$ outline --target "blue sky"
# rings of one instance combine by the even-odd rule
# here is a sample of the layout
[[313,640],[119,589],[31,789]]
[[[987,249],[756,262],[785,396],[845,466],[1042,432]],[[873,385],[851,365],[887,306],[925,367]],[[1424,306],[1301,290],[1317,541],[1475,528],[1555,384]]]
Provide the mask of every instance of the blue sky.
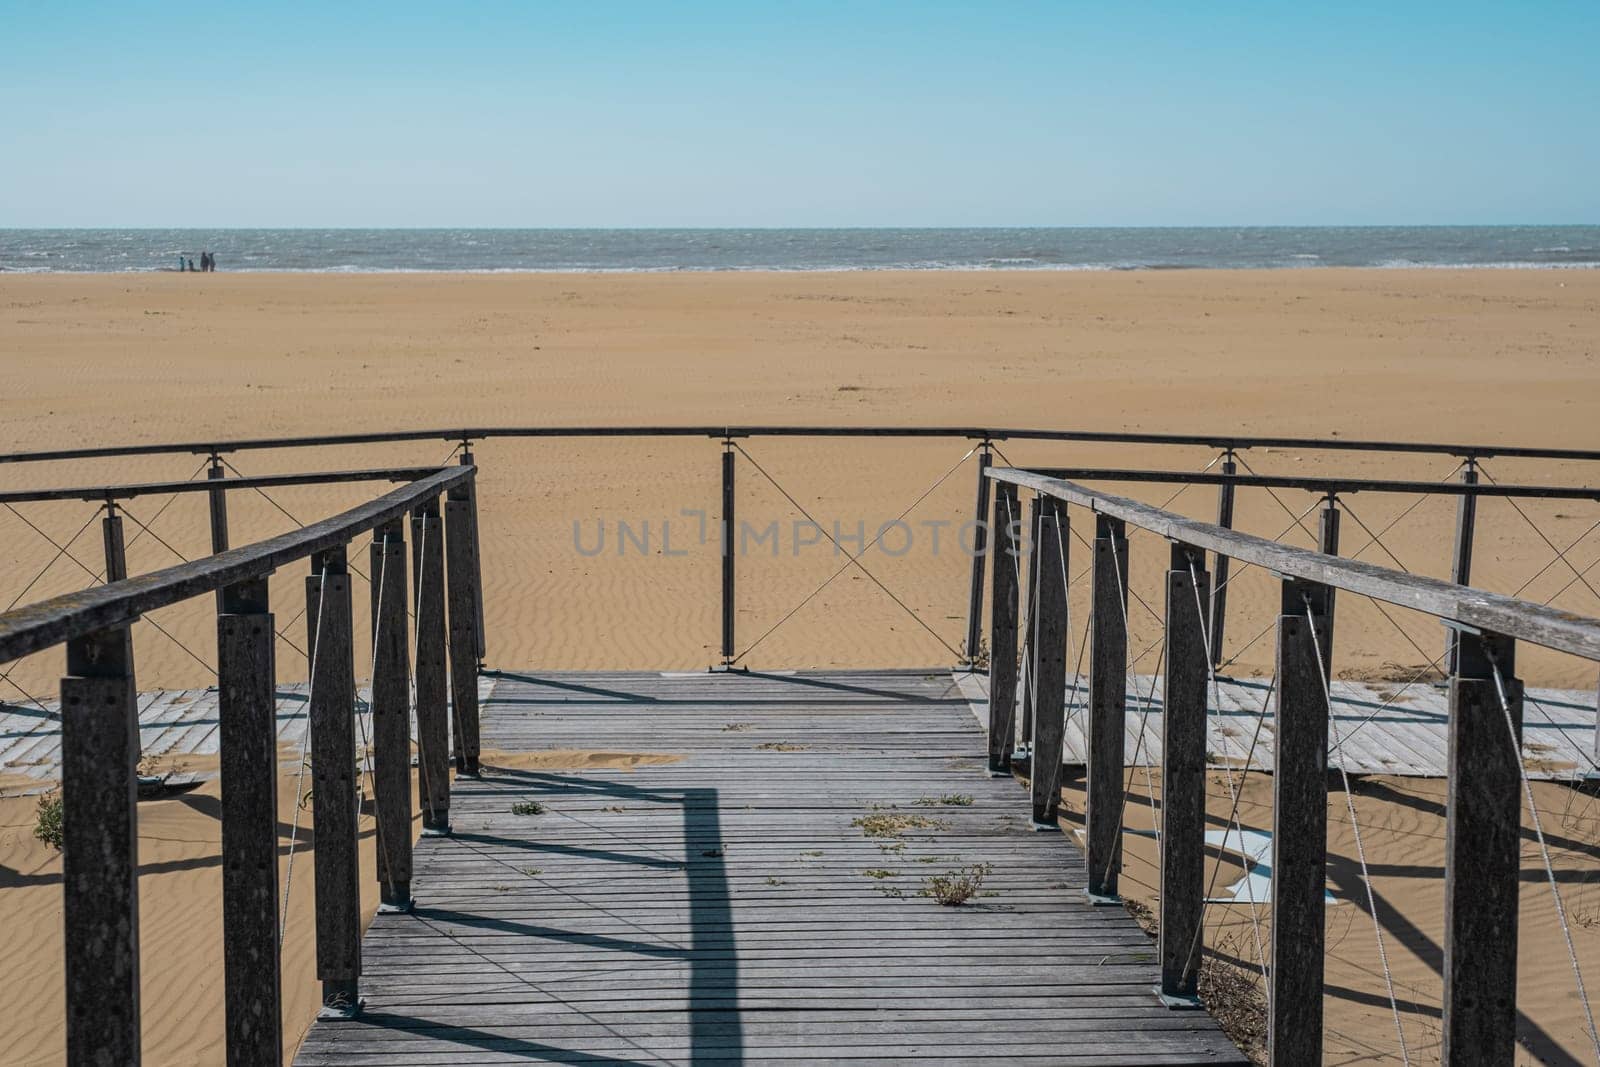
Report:
[[1144,3],[412,3],[0,3],[0,226],[689,226],[1422,224],[1426,223],[1600,223],[1600,2],[1254,4]]

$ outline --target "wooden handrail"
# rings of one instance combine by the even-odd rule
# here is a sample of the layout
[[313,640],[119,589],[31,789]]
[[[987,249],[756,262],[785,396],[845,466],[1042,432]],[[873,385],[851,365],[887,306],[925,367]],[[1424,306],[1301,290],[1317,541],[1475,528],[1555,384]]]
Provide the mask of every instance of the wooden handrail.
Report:
[[1108,515],[1175,541],[1262,567],[1268,571],[1356,593],[1475,628],[1491,631],[1594,660],[1600,660],[1600,620],[1470,587],[1299,548],[1186,517],[1146,504],[1038,473],[1011,468],[989,468],[988,477],[1013,484]]
[[[38,602],[0,615],[0,663],[8,662],[90,632],[126,625],[145,613],[253,578],[265,576],[282,565],[349,542],[353,537],[401,516],[419,502],[470,482],[476,472],[475,465],[435,469],[431,474],[342,513],[279,536],[158,571]],[[218,483],[194,483],[209,490]]]

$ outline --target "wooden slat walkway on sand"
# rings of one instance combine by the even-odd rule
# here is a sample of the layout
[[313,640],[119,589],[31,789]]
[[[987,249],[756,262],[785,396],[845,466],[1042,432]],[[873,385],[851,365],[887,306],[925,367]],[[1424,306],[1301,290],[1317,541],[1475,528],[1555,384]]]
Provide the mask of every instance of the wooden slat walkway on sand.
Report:
[[[363,1016],[318,1021],[297,1055],[297,1064],[579,1063],[674,1064],[847,1061],[961,1063],[989,1060],[1066,1064],[1244,1063],[1206,1013],[1171,1011],[1157,1004],[1155,946],[1120,908],[1094,908],[1083,898],[1083,858],[1062,834],[1032,831],[1026,795],[1015,781],[985,776],[982,737],[947,671],[771,674],[501,674],[483,711],[484,777],[454,784],[451,836],[422,838],[415,852],[414,913],[378,915],[364,940]],[[678,755],[680,760],[633,769],[519,770],[494,753],[548,748]],[[944,907],[917,893],[926,877],[977,863],[993,864],[980,896],[961,907]],[[936,821],[895,839],[866,837],[852,822],[879,807]],[[538,802],[542,814],[513,815],[513,804]],[[947,795],[972,797],[967,806],[937,803]]]
[[[217,772],[207,766],[190,767],[184,757],[216,757],[220,750],[219,690],[213,688],[151,691],[139,694],[140,754],[154,761],[152,773],[165,776],[169,785],[176,786],[213,777]],[[36,704],[0,703],[0,774],[8,778],[7,794],[42,792],[56,785],[60,775],[62,733],[59,701],[52,700]],[[293,683],[276,686],[276,736],[282,761],[292,767],[300,763],[299,751],[305,746],[308,705],[307,685]],[[357,691],[361,736],[370,736],[369,688],[363,685]],[[479,681],[480,701],[487,697],[494,680],[487,676]]]
[[[1329,765],[1349,773],[1446,778],[1448,766],[1448,711],[1445,691],[1432,685],[1335,680],[1330,685],[1332,716]],[[1528,687],[1525,692],[1522,744],[1524,766],[1530,778],[1573,782],[1600,778],[1595,692]],[[1268,679],[1219,678],[1208,699],[1207,752],[1211,766],[1245,766],[1271,772],[1275,741],[1273,692]],[[1163,678],[1134,674],[1126,686],[1125,766],[1160,766],[1161,759]],[[1086,762],[1085,730],[1089,678],[1068,676],[1063,762],[1081,766]],[[988,727],[988,680],[986,675],[961,671],[954,675],[980,725]]]

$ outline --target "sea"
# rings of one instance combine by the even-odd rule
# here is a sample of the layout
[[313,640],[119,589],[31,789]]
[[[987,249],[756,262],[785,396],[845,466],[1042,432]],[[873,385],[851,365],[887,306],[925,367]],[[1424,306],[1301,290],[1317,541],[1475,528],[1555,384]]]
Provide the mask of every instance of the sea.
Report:
[[403,272],[593,272],[889,270],[1074,270],[1301,269],[1313,267],[1591,269],[1600,267],[1600,225],[1533,226],[1094,228],[715,229],[0,229],[0,272],[109,272],[179,270],[180,258],[199,263],[202,251],[212,252],[222,271]]

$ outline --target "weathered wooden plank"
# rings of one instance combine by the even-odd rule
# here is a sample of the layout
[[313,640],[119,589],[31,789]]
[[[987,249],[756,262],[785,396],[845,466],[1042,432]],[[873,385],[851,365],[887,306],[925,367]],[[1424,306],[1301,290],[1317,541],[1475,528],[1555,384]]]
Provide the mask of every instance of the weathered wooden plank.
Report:
[[1127,602],[1129,559],[1124,524],[1116,518],[1097,514],[1092,567],[1090,676],[1087,739],[1085,854],[1090,898],[1106,901],[1117,900],[1122,827],[1121,820],[1124,780],[1128,654]]
[[1275,722],[1271,959],[1268,1016],[1269,1057],[1272,1063],[1285,1066],[1321,1062],[1323,1039],[1323,977],[1327,810],[1326,786],[1328,719],[1323,657],[1315,643],[1325,631],[1325,588],[1291,579],[1284,581],[1278,629],[1277,670],[1278,683]]
[[[480,779],[458,779],[453,799],[454,836],[424,838],[416,850],[416,877],[429,886],[427,905],[408,915],[380,914],[366,937],[366,1021],[319,1023],[298,1055],[301,1063],[493,1062],[501,1057],[566,1062],[910,1062],[921,1059],[1063,1062],[1244,1062],[1204,1014],[1169,1015],[1149,994],[1160,976],[1153,947],[1121,909],[1093,909],[1081,898],[1081,863],[1065,835],[1030,833],[1025,803],[1012,780],[986,778],[983,736],[947,675],[877,672],[742,679],[739,675],[502,677],[484,709],[485,744],[501,751],[524,743],[638,751],[640,739],[684,757],[676,763],[578,771],[485,767]],[[917,895],[927,877],[992,863],[979,894],[958,909]],[[862,821],[874,814],[922,819],[891,837],[867,837]],[[577,687],[609,689],[604,703],[570,702]],[[511,806],[533,798],[544,807],[538,815],[513,815]],[[665,727],[677,749],[654,743]]]
[[1069,519],[1065,505],[1049,499],[1042,506],[1037,547],[1039,575],[1033,665],[1039,703],[1035,721],[1030,789],[1034,825],[1054,826],[1059,813],[1063,738],[1068,619],[1067,583],[1064,578],[1068,559]]
[[403,515],[417,501],[471,479],[472,470],[440,472],[320,522],[234,550],[115,583],[63,595],[0,614],[0,664],[57,645],[75,635],[131,623],[142,614],[203,594],[268,574],[280,566],[349,541],[352,536]]
[[1460,633],[1453,648],[1456,671],[1450,682],[1449,780],[1446,836],[1444,981],[1442,1039],[1442,1063],[1510,1064],[1515,1053],[1521,809],[1520,736],[1523,710],[1521,684],[1514,676],[1515,643],[1502,635]]
[[1205,606],[1210,600],[1209,577],[1203,567],[1204,553],[1175,544],[1167,577],[1165,615],[1165,662],[1162,723],[1159,953],[1161,961],[1161,995],[1172,1003],[1197,998],[1204,896],[1203,877],[1205,814],[1208,663]]
[[377,875],[382,906],[404,910],[410,907],[412,873],[409,640],[407,603],[406,554],[401,522],[397,517],[376,530],[370,550],[371,615],[373,628],[372,737],[373,780],[377,830]]
[[1029,501],[1028,531],[1026,563],[1027,575],[1026,591],[1023,599],[1024,627],[1022,673],[1019,683],[1021,690],[1020,756],[1031,750],[1034,734],[1034,719],[1036,707],[1036,681],[1034,674],[1032,650],[1037,644],[1037,608],[1039,564],[1038,546],[1041,527],[1044,498],[1036,493]]
[[222,589],[223,612],[218,616],[218,662],[222,797],[221,834],[226,1048],[229,1064],[271,1067],[282,1063],[280,992],[277,837],[277,757],[274,724],[274,619],[268,609],[267,580],[259,579]]
[[987,474],[993,460],[989,444],[986,439],[981,445],[978,454],[978,467],[974,519],[970,527],[973,535],[969,604],[964,652],[969,663],[976,662],[982,633],[984,569],[988,552],[988,525],[991,484]]
[[312,558],[312,574],[306,581],[310,692],[308,710],[312,764],[314,839],[316,843],[315,883],[317,974],[323,985],[323,1006],[333,1010],[353,1010],[359,1001],[361,923],[355,774],[357,764],[352,597],[346,550],[339,547]]
[[75,1067],[107,1063],[140,1063],[140,1007],[136,768],[139,757],[131,638],[125,628],[82,637],[68,644],[68,676],[61,683],[64,735],[62,758],[64,953],[67,1063]]
[[480,743],[478,689],[478,656],[481,643],[478,619],[479,577],[477,573],[473,508],[468,489],[458,487],[449,492],[445,505],[448,623],[453,736],[457,772],[475,776],[479,769]]
[[1407,574],[1362,561],[1331,556],[1187,518],[1150,505],[1026,471],[1006,469],[991,472],[990,476],[1076,503],[1165,537],[1260,566],[1271,572],[1348,591],[1594,660],[1600,660],[1600,621],[1539,604],[1415,574]]
[[995,495],[992,525],[996,535],[993,566],[990,643],[988,734],[988,763],[992,773],[1009,773],[1013,748],[1018,676],[1018,589],[1017,570],[1021,556],[1018,495],[1015,486],[1001,485]]
[[415,706],[418,777],[423,826],[426,832],[447,832],[450,824],[450,741],[445,590],[445,547],[437,497],[420,504],[411,519],[415,616]]

